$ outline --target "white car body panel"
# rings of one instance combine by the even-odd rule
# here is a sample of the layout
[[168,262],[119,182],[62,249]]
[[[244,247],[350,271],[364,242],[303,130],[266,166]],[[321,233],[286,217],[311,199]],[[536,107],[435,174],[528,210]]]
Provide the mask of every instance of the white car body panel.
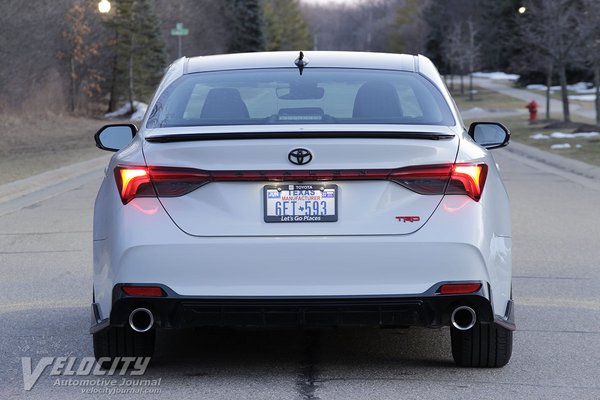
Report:
[[[278,126],[194,127],[150,129],[141,128],[131,145],[115,154],[109,165],[96,201],[94,223],[94,291],[101,318],[109,319],[114,285],[126,283],[166,285],[180,295],[241,297],[249,296],[367,296],[421,294],[438,282],[481,281],[489,284],[494,314],[503,319],[511,296],[511,231],[508,198],[491,154],[471,140],[464,130],[460,116],[433,64],[426,57],[375,55],[363,59],[352,52],[351,67],[369,68],[396,60],[395,68],[421,73],[437,86],[450,106],[456,122],[455,126],[326,126],[327,131],[354,129],[382,131],[420,131],[455,134],[452,140],[371,139],[270,139],[156,143],[144,141],[157,135],[214,132],[264,132],[270,130],[323,130],[318,126]],[[211,183],[184,196],[173,198],[137,198],[123,206],[118,193],[113,172],[116,165],[154,165],[217,170],[291,169],[286,156],[295,146],[310,149],[315,155],[314,162],[299,169],[390,168],[460,162],[485,162],[489,169],[482,197],[477,202],[463,195],[422,196],[390,181],[366,182],[336,182],[340,191],[339,219],[338,223],[294,224],[267,224],[262,219],[262,182]],[[159,94],[190,68],[219,69],[220,58],[200,57],[191,61],[180,59],[171,66],[150,106],[151,110]],[[312,66],[335,66],[338,56],[307,53]],[[256,62],[256,67],[277,66],[282,55],[276,53]],[[247,62],[245,55],[235,55],[227,68],[235,69]],[[420,222],[401,222],[394,218],[399,215],[422,215]],[[357,202],[368,207],[357,213]]]

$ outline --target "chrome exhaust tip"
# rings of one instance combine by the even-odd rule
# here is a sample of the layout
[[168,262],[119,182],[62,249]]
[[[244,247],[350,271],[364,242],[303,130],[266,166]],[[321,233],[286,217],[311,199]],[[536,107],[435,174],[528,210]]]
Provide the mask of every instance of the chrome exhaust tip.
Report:
[[476,313],[471,307],[465,306],[460,306],[453,311],[451,315],[451,322],[454,327],[459,330],[464,331],[471,329],[475,324],[477,320]]
[[137,308],[132,311],[129,316],[129,324],[132,329],[137,332],[143,333],[149,331],[153,327],[154,323],[154,318],[152,312],[146,308]]

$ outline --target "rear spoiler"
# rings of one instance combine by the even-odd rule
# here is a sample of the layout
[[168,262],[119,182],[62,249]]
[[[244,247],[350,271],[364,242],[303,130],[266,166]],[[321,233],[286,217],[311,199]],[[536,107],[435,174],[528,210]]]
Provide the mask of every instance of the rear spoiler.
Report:
[[146,141],[156,143],[180,142],[191,141],[235,140],[267,139],[335,139],[339,138],[362,139],[407,139],[430,140],[446,140],[454,138],[455,134],[445,134],[429,132],[253,132],[251,133],[203,133],[181,134],[172,134],[151,136],[145,138]]

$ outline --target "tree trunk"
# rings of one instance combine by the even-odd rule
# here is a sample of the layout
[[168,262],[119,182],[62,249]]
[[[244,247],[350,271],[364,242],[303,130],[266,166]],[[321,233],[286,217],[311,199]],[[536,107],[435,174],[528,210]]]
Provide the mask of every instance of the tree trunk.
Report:
[[115,48],[115,54],[113,59],[112,72],[109,103],[107,112],[112,112],[116,110],[117,104],[117,76],[118,72],[117,68],[118,58]]
[[111,80],[110,95],[108,107],[108,112],[112,112],[116,110],[118,98],[117,87],[117,76],[119,72],[118,69],[119,56],[118,52],[119,40],[119,36],[117,28],[113,27],[115,31],[115,36],[113,48],[114,54],[112,62],[112,75]]
[[472,101],[473,101],[473,77],[472,73],[473,72],[469,73],[469,100]]
[[594,70],[594,78],[595,94],[596,98],[595,98],[596,120],[596,125],[600,126],[600,63],[595,63]]
[[464,96],[464,77],[462,73],[461,72],[460,79],[460,88],[461,96]]
[[547,71],[546,80],[546,120],[550,122],[550,116],[551,92],[551,91],[553,68],[551,64],[548,67]]
[[75,61],[73,57],[71,55],[70,60],[70,79],[71,87],[70,104],[70,108],[71,112],[75,112],[76,100],[77,93],[76,86],[76,80]]
[[135,113],[134,104],[134,94],[133,71],[133,47],[134,41],[133,34],[131,34],[130,45],[128,72],[128,94],[130,106],[131,113]]
[[450,89],[452,93],[454,90],[454,77],[452,73],[450,73]]
[[571,122],[570,118],[569,103],[567,87],[566,66],[565,68],[565,64],[559,65],[560,80],[561,90],[561,95],[563,110],[563,122]]

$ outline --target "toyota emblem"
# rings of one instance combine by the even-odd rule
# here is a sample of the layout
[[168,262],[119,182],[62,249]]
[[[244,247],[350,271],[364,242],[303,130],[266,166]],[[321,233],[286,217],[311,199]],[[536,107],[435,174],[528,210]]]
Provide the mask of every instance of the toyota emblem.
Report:
[[304,165],[309,163],[313,158],[312,154],[309,150],[302,148],[292,149],[288,155],[288,160],[292,163],[296,165]]

